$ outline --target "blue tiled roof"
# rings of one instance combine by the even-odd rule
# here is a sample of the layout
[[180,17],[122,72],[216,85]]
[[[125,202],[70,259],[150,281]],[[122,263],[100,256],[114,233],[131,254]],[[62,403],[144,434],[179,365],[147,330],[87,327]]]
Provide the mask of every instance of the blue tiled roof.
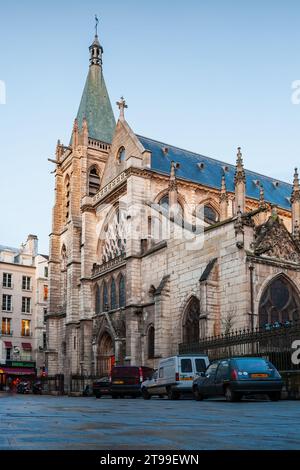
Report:
[[[172,160],[180,164],[176,173],[177,177],[186,180],[214,188],[220,189],[221,185],[221,178],[225,167],[226,169],[225,174],[227,191],[234,192],[234,182],[235,166],[221,161],[185,150],[138,135],[138,138],[145,149],[151,152],[151,169],[162,174],[170,174],[170,164]],[[270,203],[291,211],[290,199],[292,190],[292,185],[245,169],[246,177],[246,195],[250,198],[259,199],[259,190],[258,181],[264,187],[265,200]],[[162,150],[165,148],[169,149],[167,153]],[[202,163],[203,169],[199,168]]]

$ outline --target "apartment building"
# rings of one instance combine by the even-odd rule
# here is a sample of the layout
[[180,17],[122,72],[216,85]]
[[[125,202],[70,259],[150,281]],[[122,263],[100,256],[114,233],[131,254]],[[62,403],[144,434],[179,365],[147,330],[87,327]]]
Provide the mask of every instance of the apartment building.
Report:
[[17,376],[32,375],[41,371],[44,365],[44,351],[46,347],[46,339],[45,318],[47,311],[48,289],[48,256],[38,254],[38,238],[34,235],[29,235],[26,242],[19,249],[0,245],[0,379],[3,386],[9,376],[13,378]]

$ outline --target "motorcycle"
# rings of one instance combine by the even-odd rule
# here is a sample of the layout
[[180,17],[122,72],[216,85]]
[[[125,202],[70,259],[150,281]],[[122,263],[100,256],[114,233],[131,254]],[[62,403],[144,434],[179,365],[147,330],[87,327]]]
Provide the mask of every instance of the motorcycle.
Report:
[[34,394],[42,394],[42,385],[41,381],[38,381],[33,384],[32,390]]
[[30,393],[30,386],[29,382],[25,381],[21,381],[17,386],[17,393],[23,394],[27,394]]

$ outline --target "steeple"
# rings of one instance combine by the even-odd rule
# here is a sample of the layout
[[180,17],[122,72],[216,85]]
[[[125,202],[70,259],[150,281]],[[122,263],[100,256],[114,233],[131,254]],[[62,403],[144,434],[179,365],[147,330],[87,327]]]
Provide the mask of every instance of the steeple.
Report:
[[81,132],[84,118],[86,119],[86,124],[90,138],[98,140],[107,143],[111,143],[116,124],[111,104],[103,76],[102,63],[102,59],[103,49],[99,41],[97,31],[97,21],[96,24],[96,33],[93,42],[89,48],[90,54],[90,65],[77,116],[79,132]]

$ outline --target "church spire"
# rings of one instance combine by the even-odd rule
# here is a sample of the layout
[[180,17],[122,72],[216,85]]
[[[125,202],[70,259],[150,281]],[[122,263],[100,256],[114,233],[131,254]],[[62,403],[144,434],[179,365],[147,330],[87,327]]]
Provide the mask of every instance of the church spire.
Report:
[[93,42],[89,48],[90,54],[90,66],[77,115],[77,119],[79,131],[82,131],[84,118],[86,120],[85,124],[88,130],[88,137],[106,143],[111,144],[116,124],[111,104],[103,76],[102,59],[103,49],[98,39],[97,29],[98,21],[96,16],[95,37]]

